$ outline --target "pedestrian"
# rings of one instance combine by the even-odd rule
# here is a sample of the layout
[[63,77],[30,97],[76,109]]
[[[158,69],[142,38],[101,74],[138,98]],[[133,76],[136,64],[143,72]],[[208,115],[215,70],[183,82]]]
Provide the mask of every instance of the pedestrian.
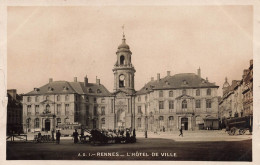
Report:
[[180,135],[178,135],[183,137],[183,131],[181,126],[180,131]]
[[58,132],[56,134],[56,143],[59,144],[60,144],[60,140],[61,134],[59,129]]
[[52,141],[56,140],[54,138],[54,131],[55,133],[54,128],[51,133],[52,137]]
[[41,132],[38,133],[37,142],[41,142]]
[[74,144],[78,143],[78,135],[79,135],[77,131],[77,129],[75,129],[75,132],[73,132],[74,143],[76,143]]

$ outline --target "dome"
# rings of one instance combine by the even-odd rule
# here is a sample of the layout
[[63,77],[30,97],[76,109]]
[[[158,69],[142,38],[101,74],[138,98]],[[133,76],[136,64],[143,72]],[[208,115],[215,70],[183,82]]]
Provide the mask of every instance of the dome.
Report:
[[124,34],[123,37],[122,42],[118,47],[118,49],[130,49],[129,45],[127,45],[125,41],[126,41],[125,36]]
[[118,46],[118,49],[124,48],[125,49],[130,49],[129,46],[128,44],[127,46],[127,44],[123,42],[123,43]]

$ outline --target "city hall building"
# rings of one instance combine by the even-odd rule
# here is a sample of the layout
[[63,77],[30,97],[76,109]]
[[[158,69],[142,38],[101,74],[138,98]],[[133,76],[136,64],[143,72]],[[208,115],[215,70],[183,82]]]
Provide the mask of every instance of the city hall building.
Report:
[[162,78],[157,73],[157,79],[151,78],[151,81],[137,92],[134,85],[136,71],[131,61],[132,52],[126,42],[125,36],[123,34],[122,44],[118,46],[116,54],[116,62],[113,68],[114,82],[114,87],[113,92],[108,91],[97,78],[95,83],[90,83],[86,75],[83,82],[78,81],[76,76],[72,82],[64,81],[54,81],[51,77],[48,83],[42,87],[36,88],[23,96],[23,128],[24,132],[46,131],[50,131],[54,129],[71,130],[76,127],[80,128],[99,129],[123,129],[127,128],[139,131],[172,131],[180,129],[181,127],[185,130],[210,129],[218,129],[219,120],[218,119],[218,101],[217,92],[218,86],[201,77],[200,69],[198,69],[197,74],[191,73],[185,73],[173,75],[168,71],[167,76]]

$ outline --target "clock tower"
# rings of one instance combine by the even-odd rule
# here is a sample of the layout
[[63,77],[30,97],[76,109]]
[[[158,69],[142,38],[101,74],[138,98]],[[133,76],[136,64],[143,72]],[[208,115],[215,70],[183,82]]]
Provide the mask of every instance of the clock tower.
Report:
[[114,75],[114,92],[117,92],[122,91],[130,95],[134,94],[135,93],[134,86],[134,78],[135,70],[133,64],[132,66],[131,57],[132,53],[130,50],[130,48],[126,43],[125,35],[123,34],[122,44],[119,45],[116,53],[117,57],[117,60],[115,64],[113,69]]

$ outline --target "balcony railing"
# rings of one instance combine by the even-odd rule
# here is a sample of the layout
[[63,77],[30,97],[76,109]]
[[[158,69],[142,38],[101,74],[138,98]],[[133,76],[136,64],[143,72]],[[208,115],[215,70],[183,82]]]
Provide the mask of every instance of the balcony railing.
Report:
[[187,109],[183,109],[182,110],[178,110],[177,109],[176,114],[194,114],[194,110]]

